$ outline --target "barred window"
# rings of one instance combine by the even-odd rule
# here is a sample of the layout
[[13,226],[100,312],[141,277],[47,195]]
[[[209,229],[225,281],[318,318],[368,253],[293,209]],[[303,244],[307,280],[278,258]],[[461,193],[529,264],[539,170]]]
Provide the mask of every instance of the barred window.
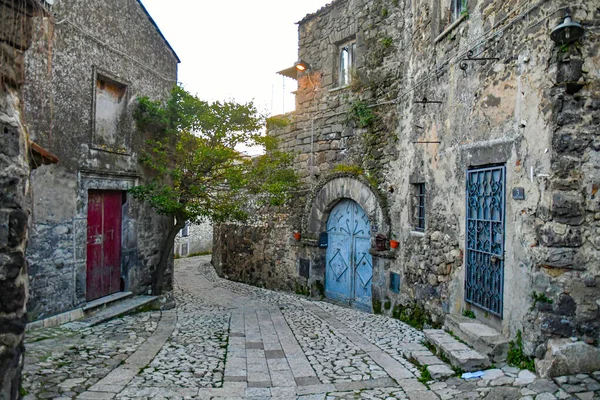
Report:
[[425,232],[425,223],[426,215],[425,202],[426,194],[425,183],[417,183],[413,185],[413,204],[412,208],[413,212],[412,217],[412,224],[415,231],[421,232]]

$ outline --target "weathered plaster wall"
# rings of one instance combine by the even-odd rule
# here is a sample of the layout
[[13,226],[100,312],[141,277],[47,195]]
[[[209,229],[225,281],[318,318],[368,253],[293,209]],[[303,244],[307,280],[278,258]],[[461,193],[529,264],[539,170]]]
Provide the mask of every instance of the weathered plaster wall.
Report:
[[[179,233],[175,239],[174,252],[176,256],[183,257],[187,257],[188,255],[212,251],[213,239],[213,227],[212,223],[206,221],[199,224],[190,224],[188,228],[188,236],[184,237]],[[187,244],[188,251],[186,255],[182,255],[182,244]]]
[[[599,82],[597,7],[590,3],[571,5],[572,17],[586,27],[586,35],[579,44],[561,47],[550,40],[550,31],[561,22],[567,7],[559,1],[492,2],[468,1],[468,15],[447,32],[446,3],[416,0],[412,2],[337,0],[299,23],[299,58],[311,64],[312,70],[299,77],[296,112],[278,118],[270,134],[279,138],[284,149],[298,153],[294,163],[310,194],[343,170],[371,183],[365,190],[366,194],[380,197],[390,226],[380,225],[372,235],[394,233],[401,243],[396,252],[373,252],[375,268],[373,300],[394,305],[420,304],[431,314],[434,322],[442,323],[445,316],[472,309],[478,318],[512,338],[518,329],[524,331],[528,353],[552,336],[575,336],[597,345],[599,336],[598,272],[598,182],[599,164],[597,143]],[[466,171],[472,167],[505,164],[506,168],[506,197],[503,317],[496,317],[464,302],[466,219]],[[336,88],[336,62],[340,44],[355,38],[357,57],[350,87]],[[246,251],[274,262],[291,263],[300,251],[287,246],[281,254],[268,247],[286,245],[246,237]],[[414,232],[411,216],[412,183],[426,183],[426,232]],[[324,251],[316,247],[314,232],[302,224],[304,250],[322,275]],[[219,260],[222,269],[233,269],[242,277],[249,269],[243,257],[230,256],[236,263]],[[400,294],[389,291],[389,271],[401,274]],[[533,292],[545,293],[554,303],[537,303],[533,309]],[[300,218],[310,220],[311,196],[299,197],[308,204]],[[525,200],[514,200],[511,195],[513,188],[524,188]],[[465,61],[471,49],[474,57],[492,57],[498,60]],[[288,236],[298,225],[288,224]],[[437,103],[421,104],[424,99]]]
[[[32,176],[34,228],[29,249],[31,298],[29,304],[29,320],[39,319],[79,306],[85,302],[86,278],[87,191],[91,189],[126,190],[143,181],[147,175],[138,162],[138,152],[145,139],[136,133],[132,114],[137,97],[166,98],[177,79],[177,59],[136,0],[105,2],[77,0],[56,2],[53,8],[57,22],[53,30],[44,30],[45,20],[37,19],[34,48],[48,51],[34,51],[27,55],[27,83],[24,89],[26,119],[30,122],[32,138],[60,157],[61,165],[51,171],[36,171]],[[123,206],[122,272],[125,288],[136,293],[147,293],[150,287],[152,272],[159,258],[161,244],[172,221],[160,216],[128,195]],[[111,147],[96,133],[94,125],[96,79],[98,75],[127,86],[124,111],[119,121],[119,137]]]

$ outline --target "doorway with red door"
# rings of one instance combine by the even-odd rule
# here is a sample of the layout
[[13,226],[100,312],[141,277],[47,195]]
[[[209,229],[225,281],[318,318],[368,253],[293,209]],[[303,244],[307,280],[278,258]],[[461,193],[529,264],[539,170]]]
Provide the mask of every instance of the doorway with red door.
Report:
[[90,301],[113,294],[122,290],[121,280],[121,247],[122,225],[122,208],[124,196],[124,191],[104,190],[88,190],[87,236],[87,257],[86,300]]

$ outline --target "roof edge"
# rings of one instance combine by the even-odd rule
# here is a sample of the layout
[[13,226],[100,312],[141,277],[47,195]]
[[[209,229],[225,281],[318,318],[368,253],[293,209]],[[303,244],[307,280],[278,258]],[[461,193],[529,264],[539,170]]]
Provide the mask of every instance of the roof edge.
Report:
[[316,12],[307,14],[304,18],[297,22],[295,24],[300,25],[328,11],[332,8],[337,4],[337,3],[345,1],[343,0],[334,0],[322,7],[318,10]]
[[176,59],[178,64],[182,63],[181,62],[181,61],[177,54],[164,35],[144,5],[143,6],[142,0],[136,0],[150,21],[156,29],[159,34],[165,43]]

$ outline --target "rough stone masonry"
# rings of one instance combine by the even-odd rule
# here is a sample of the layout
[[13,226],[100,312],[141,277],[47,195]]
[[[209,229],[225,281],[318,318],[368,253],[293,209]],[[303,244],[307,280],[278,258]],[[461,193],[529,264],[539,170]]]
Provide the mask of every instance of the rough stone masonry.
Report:
[[28,278],[25,251],[27,243],[30,204],[29,177],[31,168],[55,160],[38,146],[30,142],[21,111],[22,106],[20,92],[24,77],[24,51],[28,49],[31,43],[31,15],[45,13],[40,5],[34,0],[7,1],[3,0],[0,3],[0,399],[15,399],[20,397],[21,374],[24,356],[24,347],[23,340],[26,322],[26,304],[28,293]]

